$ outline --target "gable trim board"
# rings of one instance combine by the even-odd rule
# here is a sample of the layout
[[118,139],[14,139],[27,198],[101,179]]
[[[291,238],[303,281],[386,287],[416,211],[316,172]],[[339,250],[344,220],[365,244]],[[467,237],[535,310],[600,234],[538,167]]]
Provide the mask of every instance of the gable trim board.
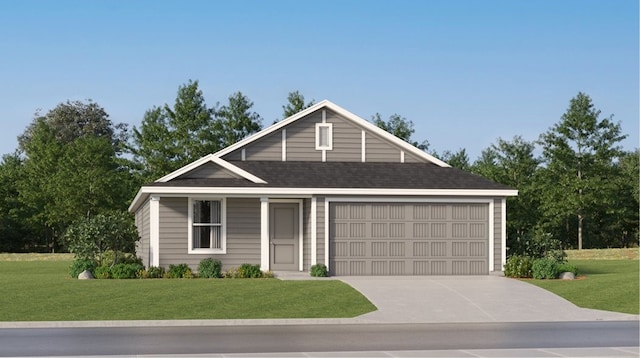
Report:
[[[224,270],[245,263],[260,264],[263,270],[271,269],[271,254],[275,252],[271,245],[270,216],[278,203],[296,203],[298,210],[295,264],[287,263],[277,267],[295,267],[299,271],[309,270],[313,264],[324,263],[332,274],[488,274],[494,271],[501,271],[506,261],[506,197],[517,195],[517,190],[453,168],[328,101],[322,102],[220,151],[206,156],[140,188],[128,209],[135,214],[137,227],[141,230],[142,242],[137,246],[146,263],[157,267],[186,262],[194,270],[201,259],[211,257],[222,260]],[[191,208],[193,199],[219,199],[227,206],[222,224],[226,232],[223,250],[194,252],[190,249],[193,214]],[[332,126],[332,155],[327,149],[317,150],[317,124],[321,119]],[[447,216],[435,216],[425,222],[415,211],[427,206],[445,212]],[[336,236],[336,225],[352,226],[353,232]],[[415,231],[417,226],[431,227],[432,237],[424,236],[427,231]],[[464,220],[461,212],[474,213],[475,219]],[[246,149],[247,145],[258,139],[262,144]],[[396,216],[378,217],[382,211],[392,213]],[[318,153],[314,158],[302,159],[309,153]],[[352,218],[345,211],[354,210],[358,214]],[[277,205],[281,209],[291,210],[292,206]],[[316,152],[305,152],[305,145]],[[478,212],[485,218],[477,222]],[[286,127],[295,122],[296,126],[290,130]],[[344,217],[336,217],[338,208]],[[350,154],[340,156],[345,149]],[[295,152],[300,148],[306,155]],[[354,125],[345,126],[344,120]],[[370,153],[375,158],[368,162]]]

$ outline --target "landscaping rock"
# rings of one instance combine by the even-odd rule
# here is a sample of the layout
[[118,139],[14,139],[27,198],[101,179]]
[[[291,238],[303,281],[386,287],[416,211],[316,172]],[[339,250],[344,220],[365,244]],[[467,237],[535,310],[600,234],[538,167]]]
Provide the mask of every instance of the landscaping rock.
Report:
[[575,277],[574,273],[570,272],[564,272],[559,275],[559,279],[566,280],[574,280],[575,278]]
[[78,279],[82,280],[93,279],[94,279],[94,277],[90,271],[86,270],[85,270],[78,275]]

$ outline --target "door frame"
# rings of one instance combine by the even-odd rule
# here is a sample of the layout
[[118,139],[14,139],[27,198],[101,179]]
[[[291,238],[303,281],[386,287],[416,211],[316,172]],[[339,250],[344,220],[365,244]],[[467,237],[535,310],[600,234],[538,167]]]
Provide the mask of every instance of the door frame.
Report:
[[[298,270],[302,272],[304,267],[303,256],[304,251],[303,242],[303,236],[304,230],[303,225],[304,221],[303,214],[303,209],[304,199],[268,199],[267,204],[272,203],[276,204],[283,203],[289,203],[298,204],[298,258],[299,264]],[[268,237],[270,232],[269,224],[270,222],[270,209],[267,205],[266,216],[262,217],[264,227]],[[268,270],[271,269],[270,255],[271,247],[267,236],[266,249],[263,251],[263,255],[266,251],[266,263],[264,259],[263,262],[268,264]]]

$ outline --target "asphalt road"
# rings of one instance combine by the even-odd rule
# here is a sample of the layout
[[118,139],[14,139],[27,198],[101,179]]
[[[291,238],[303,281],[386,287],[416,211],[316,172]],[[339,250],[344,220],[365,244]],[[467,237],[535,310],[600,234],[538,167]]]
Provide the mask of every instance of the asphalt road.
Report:
[[303,352],[409,350],[498,349],[591,347],[636,347],[640,345],[639,321],[606,322],[551,322],[515,323],[402,324],[368,325],[351,324],[248,326],[151,327],[101,328],[14,328],[0,329],[0,356],[62,356],[87,355],[179,354],[236,353]]

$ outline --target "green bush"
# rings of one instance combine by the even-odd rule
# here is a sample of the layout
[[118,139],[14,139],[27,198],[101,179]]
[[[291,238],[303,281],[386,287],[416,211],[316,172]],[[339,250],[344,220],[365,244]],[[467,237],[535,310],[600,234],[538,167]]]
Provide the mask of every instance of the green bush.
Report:
[[132,264],[137,264],[142,265],[142,259],[138,257],[132,253],[117,252],[113,250],[108,250],[101,254],[102,261],[102,265],[112,266],[119,263]]
[[144,278],[163,278],[165,271],[163,267],[150,266],[146,271],[145,269],[141,277]]
[[70,267],[70,276],[73,278],[77,278],[80,273],[86,270],[93,273],[96,268],[96,264],[94,260],[90,259],[75,258]]
[[311,276],[316,277],[328,277],[328,271],[327,266],[321,263],[311,266],[310,273]]
[[531,278],[533,273],[532,271],[533,261],[534,260],[527,256],[513,255],[508,258],[504,267],[504,272],[505,276],[509,277],[522,278]]
[[552,259],[560,263],[565,261],[566,255],[562,248],[562,242],[558,239],[554,238],[551,234],[543,232],[540,228],[534,231],[526,233],[521,237],[508,241],[509,251],[509,256],[516,255],[532,257],[533,259],[546,258]]
[[202,260],[201,260],[198,266],[198,276],[202,278],[218,278],[222,277],[222,265],[220,260],[215,260],[212,258],[207,258]]
[[[232,268],[224,273],[223,277],[228,278],[259,278],[268,277],[260,269],[260,265],[256,265],[244,263],[240,267],[236,268]],[[269,272],[269,276],[273,278],[273,273]]]
[[260,265],[255,264],[257,265],[249,264],[245,263],[240,266],[238,270],[239,276],[241,278],[259,278],[263,277],[262,271],[260,269]]
[[563,263],[558,265],[558,274],[565,272],[571,272],[576,276],[578,276],[578,271],[577,267],[571,264],[567,263]]
[[137,277],[139,271],[143,270],[143,266],[138,264],[129,264],[121,263],[115,265],[111,267],[110,271],[111,273],[111,277],[115,279],[132,279]]
[[546,258],[542,258],[534,261],[532,266],[533,272],[533,279],[556,279],[559,273],[558,270],[558,263],[554,259]]
[[94,277],[97,279],[108,279],[112,278],[111,273],[111,267],[109,266],[104,265],[96,268],[94,273]]
[[169,265],[169,269],[167,273],[169,278],[185,278],[185,274],[186,274],[188,270],[192,276],[191,271],[187,264],[182,263],[184,264],[173,265],[173,264]]

